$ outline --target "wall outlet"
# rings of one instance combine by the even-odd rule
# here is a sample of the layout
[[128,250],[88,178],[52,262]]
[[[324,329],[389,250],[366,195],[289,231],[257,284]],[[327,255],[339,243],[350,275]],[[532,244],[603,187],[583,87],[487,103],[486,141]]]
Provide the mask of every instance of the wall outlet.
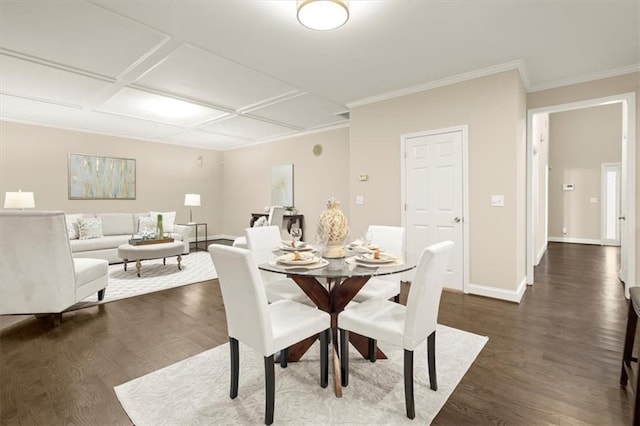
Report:
[[355,199],[356,205],[364,205],[364,197],[362,196],[356,196],[356,201]]
[[598,203],[598,198],[596,197],[591,197],[590,199],[590,203]]

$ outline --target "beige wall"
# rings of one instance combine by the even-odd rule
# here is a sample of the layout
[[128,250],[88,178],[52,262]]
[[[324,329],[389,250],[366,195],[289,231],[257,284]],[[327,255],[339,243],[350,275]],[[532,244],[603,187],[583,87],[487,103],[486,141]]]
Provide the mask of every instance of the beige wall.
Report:
[[[621,162],[622,118],[622,104],[615,104],[550,114],[549,159],[551,168],[549,182],[549,238],[565,238],[592,241],[600,241],[601,222],[601,164],[607,162]],[[571,183],[575,185],[574,191],[563,191],[562,185]],[[591,203],[590,198],[598,198],[598,203]],[[563,233],[562,227],[566,228],[567,234]]]
[[[315,235],[318,217],[325,208],[327,199],[334,197],[343,203],[343,210],[349,218],[348,204],[349,132],[347,127],[324,132],[311,134],[224,152],[223,180],[224,184],[222,202],[224,218],[224,233],[230,235],[243,235],[244,228],[248,227],[251,213],[263,212],[265,206],[270,205],[271,167],[286,164],[294,164],[294,203],[299,212],[305,216],[305,239],[312,241]],[[314,156],[312,151],[314,144],[321,144],[323,148],[322,155]]]
[[[517,71],[510,71],[428,91],[354,108],[351,113],[349,182],[350,186],[350,217],[352,224],[352,233],[359,234],[371,223],[399,225],[402,219],[400,185],[401,158],[400,139],[403,134],[468,124],[469,128],[469,199],[470,255],[470,283],[506,290],[513,293],[524,278],[525,252],[524,242],[526,173],[525,152],[525,132],[526,96]],[[505,207],[499,208],[489,206],[492,193],[505,195]],[[370,181],[358,182],[357,175],[368,172]],[[365,205],[355,205],[355,195],[364,195]]]
[[[635,201],[640,200],[640,150],[637,143],[638,127],[640,127],[640,110],[638,103],[640,96],[640,73],[636,72],[619,76],[558,88],[528,94],[527,105],[530,109],[581,101],[632,92],[635,93],[636,103],[635,107],[636,115],[636,140],[629,143],[635,143],[636,151],[636,192]],[[640,206],[636,205],[636,227],[634,231],[636,238],[636,246],[635,265],[640,265]],[[634,281],[636,285],[640,284],[640,266],[636,266],[636,272]],[[630,262],[635,261],[630,258]]]
[[[4,197],[5,191],[33,191],[37,209],[48,210],[62,210],[69,213],[80,212],[116,212],[177,211],[176,222],[186,222],[189,218],[189,208],[184,205],[184,193],[201,193],[202,207],[193,207],[194,221],[207,222],[210,236],[222,231],[221,207],[220,203],[222,187],[221,152],[191,148],[117,137],[0,121],[0,193]],[[68,200],[68,156],[69,152],[105,156],[131,158],[136,160],[136,200]],[[203,156],[203,165],[199,168],[196,161],[199,156]]]

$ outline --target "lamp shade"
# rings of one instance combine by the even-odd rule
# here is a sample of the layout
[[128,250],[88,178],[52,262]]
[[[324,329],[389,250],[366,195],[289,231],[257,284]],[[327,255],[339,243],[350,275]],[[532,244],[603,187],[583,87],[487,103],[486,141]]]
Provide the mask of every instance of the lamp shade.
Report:
[[20,209],[29,208],[35,208],[34,196],[33,192],[23,192],[19,190],[18,192],[6,192],[5,197],[4,208]]
[[304,0],[299,3],[297,10],[297,17],[300,23],[309,29],[318,30],[330,30],[335,29],[343,25],[349,19],[349,12],[347,4],[341,0]]
[[200,206],[201,204],[200,194],[185,194],[185,198],[184,203],[185,206]]

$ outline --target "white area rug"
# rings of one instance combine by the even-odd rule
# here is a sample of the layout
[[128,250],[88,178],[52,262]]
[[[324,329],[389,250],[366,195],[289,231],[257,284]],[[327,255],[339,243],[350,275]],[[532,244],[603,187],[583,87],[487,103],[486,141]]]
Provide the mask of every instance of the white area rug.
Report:
[[[319,348],[317,343],[308,351],[300,362],[290,364],[285,370],[276,365],[276,390],[274,424],[282,425],[371,424],[430,424],[486,343],[489,338],[439,325],[436,340],[437,351],[436,358],[439,389],[435,392],[430,390],[426,362],[426,342],[419,347],[414,355],[416,419],[412,421],[406,417],[403,378],[403,350],[379,341],[379,345],[389,358],[370,363],[351,348],[349,386],[344,388],[342,399],[334,396],[331,370],[329,387],[320,388]],[[240,342],[240,372],[238,397],[234,400],[229,399],[229,347],[227,343],[116,387],[115,392],[130,419],[138,426],[151,425],[203,425],[222,424],[227,425],[264,424],[264,358]]]
[[130,262],[125,272],[123,264],[109,265],[109,279],[104,298],[101,302],[97,300],[97,294],[92,295],[68,309],[73,310],[135,296],[213,279],[218,277],[208,252],[193,252],[181,258],[182,271],[177,268],[177,260],[175,256],[166,259],[166,266],[161,259],[147,260],[142,261],[141,277],[137,277],[135,262]]

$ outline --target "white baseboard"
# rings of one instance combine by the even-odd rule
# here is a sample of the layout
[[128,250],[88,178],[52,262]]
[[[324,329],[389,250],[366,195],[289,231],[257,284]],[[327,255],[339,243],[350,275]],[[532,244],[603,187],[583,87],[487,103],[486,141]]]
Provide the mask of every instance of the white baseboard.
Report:
[[544,244],[540,251],[537,255],[536,260],[534,264],[536,266],[538,266],[543,257],[546,252],[547,248],[547,244]]
[[526,277],[524,277],[516,290],[510,290],[476,284],[468,284],[466,287],[466,292],[470,294],[483,296],[508,301],[518,303],[520,303],[526,289]]
[[569,243],[584,244],[597,245],[601,245],[601,240],[597,239],[571,238],[573,237],[549,237],[548,240],[550,242],[560,242]]

